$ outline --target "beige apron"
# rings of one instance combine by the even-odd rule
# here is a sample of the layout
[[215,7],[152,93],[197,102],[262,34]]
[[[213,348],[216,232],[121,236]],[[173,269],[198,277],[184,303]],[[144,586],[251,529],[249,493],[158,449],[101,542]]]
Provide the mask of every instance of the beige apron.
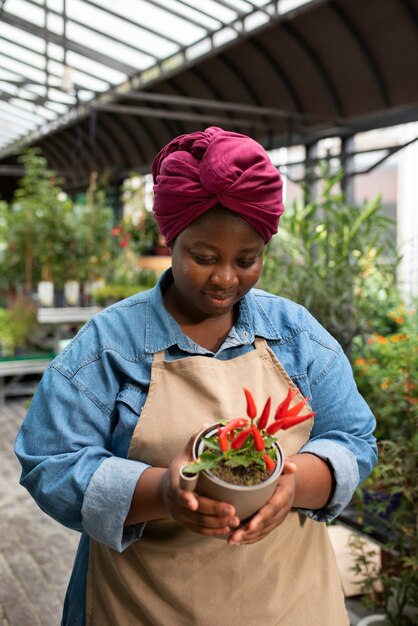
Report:
[[[141,539],[121,554],[91,539],[87,595],[87,624],[99,626],[260,626],[347,626],[348,622],[338,570],[325,525],[311,520],[292,510],[281,525],[260,542],[251,545],[229,546],[225,541],[196,534],[170,520],[148,522]],[[246,402],[242,388],[247,387],[253,394],[260,414],[268,395],[272,395],[272,406],[276,407],[294,385],[263,339],[255,339],[256,349],[242,356],[226,361],[199,355],[173,361],[164,361],[164,353],[157,353],[154,358],[149,394],[134,432],[128,456],[154,466],[167,467],[191,435],[201,429],[203,423],[225,418],[230,419],[245,415]],[[308,439],[313,420],[308,420],[278,437],[287,455],[296,454]]]

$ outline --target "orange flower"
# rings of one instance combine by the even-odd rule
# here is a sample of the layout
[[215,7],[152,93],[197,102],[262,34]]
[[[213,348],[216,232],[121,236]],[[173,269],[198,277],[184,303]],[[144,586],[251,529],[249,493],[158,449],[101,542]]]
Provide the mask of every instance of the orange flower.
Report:
[[356,359],[355,360],[355,365],[359,366],[361,367],[366,365],[367,363],[366,359],[362,358],[358,358]]
[[399,342],[404,340],[407,339],[407,335],[403,334],[395,334],[390,337],[390,341],[393,342]]
[[404,322],[404,317],[402,316],[398,316],[395,321],[399,324],[403,324]]

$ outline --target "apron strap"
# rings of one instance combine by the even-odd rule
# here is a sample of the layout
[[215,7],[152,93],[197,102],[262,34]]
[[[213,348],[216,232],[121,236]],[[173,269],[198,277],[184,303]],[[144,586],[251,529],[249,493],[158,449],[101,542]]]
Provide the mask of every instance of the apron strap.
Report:
[[160,363],[164,361],[164,350],[160,350],[162,351],[155,352],[153,356],[153,363]]
[[264,348],[267,347],[267,343],[265,339],[262,337],[258,337],[257,335],[254,339],[254,344],[256,351],[257,349],[259,350]]

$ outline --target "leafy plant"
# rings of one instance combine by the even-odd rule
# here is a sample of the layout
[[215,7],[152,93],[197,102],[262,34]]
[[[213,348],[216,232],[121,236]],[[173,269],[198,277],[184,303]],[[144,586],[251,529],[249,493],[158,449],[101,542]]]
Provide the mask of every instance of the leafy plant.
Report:
[[64,279],[62,270],[71,238],[71,220],[72,202],[62,190],[60,186],[61,182],[47,166],[47,162],[38,149],[30,148],[17,159],[25,166],[25,175],[20,179],[10,206],[3,203],[0,207],[1,238],[0,272],[3,277],[3,284],[6,289],[16,289],[16,285],[23,285],[24,292],[29,296],[35,284],[40,280],[43,272],[45,278],[53,278],[59,285]]
[[93,291],[92,296],[96,303],[101,306],[106,306],[119,301],[141,291],[148,289],[150,285],[138,284],[109,283]]
[[274,470],[275,464],[274,436],[280,429],[285,430],[312,417],[314,413],[310,412],[300,415],[301,411],[307,402],[306,398],[290,407],[292,401],[298,393],[298,389],[290,389],[286,398],[280,403],[275,412],[273,421],[268,425],[271,407],[271,397],[267,400],[260,416],[257,420],[257,409],[251,392],[244,388],[246,400],[246,410],[248,418],[239,418],[225,422],[223,427],[219,427],[217,434],[204,438],[205,449],[197,460],[187,465],[183,469],[184,473],[193,475],[203,471],[209,470],[219,475],[229,482],[233,482],[237,484],[253,484],[255,476],[257,482],[266,479],[266,475]]
[[356,341],[354,367],[357,383],[360,391],[376,413],[379,456],[379,462],[370,476],[356,493],[359,520],[364,522],[366,532],[370,534],[378,533],[385,538],[382,554],[382,568],[377,572],[370,569],[370,559],[361,545],[353,546],[356,568],[362,574],[366,601],[374,608],[383,608],[390,624],[400,626],[413,624],[418,614],[418,386],[416,377],[418,369],[418,319],[416,311],[403,306],[388,313],[387,318],[394,332],[386,335],[372,334],[364,345]]
[[73,233],[68,249],[64,265],[65,274],[67,279],[76,279],[82,282],[93,282],[98,279],[110,275],[113,261],[115,257],[115,252],[112,242],[111,231],[114,219],[112,210],[107,204],[105,190],[101,183],[93,175],[85,196],[85,200],[76,202],[71,216]]
[[112,234],[116,239],[120,247],[124,249],[127,248],[136,255],[147,254],[152,254],[156,245],[160,243],[160,235],[157,223],[152,213],[146,210],[139,222],[133,223],[130,217],[123,220],[112,229]]
[[405,439],[411,440],[417,431],[418,419],[418,385],[417,381],[418,363],[418,311],[402,306],[388,312],[386,316],[394,331],[385,335],[371,333],[366,341],[355,340],[353,349],[354,357],[353,367],[358,388],[375,413],[377,421],[376,436],[378,440],[401,441]]
[[0,357],[12,357],[18,348],[26,348],[32,345],[33,338],[33,333],[37,325],[36,312],[32,304],[27,299],[19,298],[8,308],[0,308]]
[[370,320],[379,317],[382,305],[395,295],[395,273],[397,258],[391,230],[391,220],[383,216],[381,200],[378,196],[360,206],[348,204],[345,200],[343,192],[336,189],[344,176],[342,171],[332,177],[323,163],[322,168],[322,193],[317,199],[310,200],[306,189],[302,200],[289,207],[282,219],[280,234],[272,240],[266,252],[261,287],[294,300],[306,306],[340,343],[349,357],[353,338],[370,331]]

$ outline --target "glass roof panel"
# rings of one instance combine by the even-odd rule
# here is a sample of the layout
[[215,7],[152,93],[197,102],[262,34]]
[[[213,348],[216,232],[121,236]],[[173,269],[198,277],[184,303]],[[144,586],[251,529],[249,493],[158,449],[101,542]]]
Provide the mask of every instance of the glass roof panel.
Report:
[[[145,83],[161,71],[159,63],[164,62],[168,68],[184,63],[236,37],[238,32],[243,30],[243,18],[247,31],[268,19],[268,13],[285,4],[292,8],[309,0],[238,0],[128,0],[4,0],[0,2],[0,121],[10,134],[21,134],[24,129],[38,127],[40,136],[46,120],[56,120],[76,103],[76,94],[84,103],[111,89],[120,90],[129,78],[140,75]],[[0,138],[0,153],[1,157],[17,148],[4,135]],[[9,118],[13,106],[16,113],[15,126]],[[11,150],[5,152],[1,147],[9,145]],[[25,86],[19,87],[18,82],[24,80]],[[2,111],[8,124],[3,124]],[[46,96],[50,99],[49,104],[43,100]],[[46,90],[46,81],[50,88]]]

